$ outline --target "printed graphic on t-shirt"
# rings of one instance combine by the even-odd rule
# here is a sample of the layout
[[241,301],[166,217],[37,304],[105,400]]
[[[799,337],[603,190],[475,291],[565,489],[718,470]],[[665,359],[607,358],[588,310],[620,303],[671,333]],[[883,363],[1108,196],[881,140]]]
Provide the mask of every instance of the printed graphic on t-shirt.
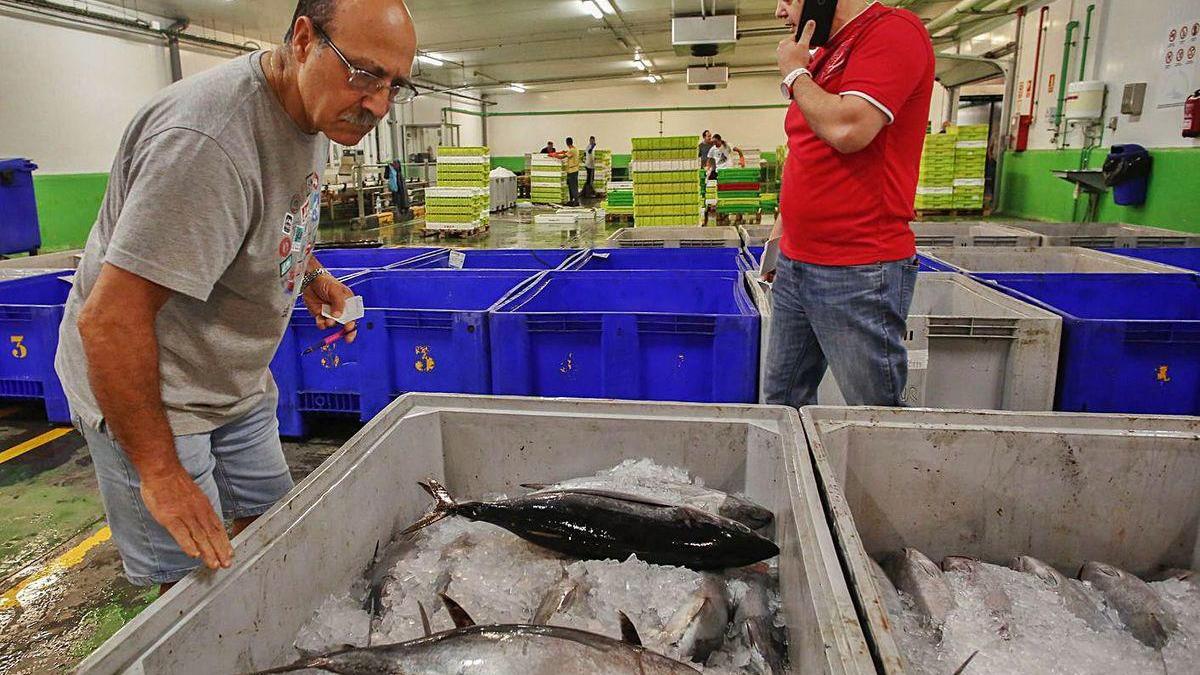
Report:
[[320,215],[320,201],[319,178],[315,172],[306,177],[308,192],[307,197],[297,193],[290,201],[292,211],[284,215],[282,225],[283,238],[279,245],[281,288],[285,294],[293,295],[299,291],[299,281],[307,267],[307,262],[314,248]]

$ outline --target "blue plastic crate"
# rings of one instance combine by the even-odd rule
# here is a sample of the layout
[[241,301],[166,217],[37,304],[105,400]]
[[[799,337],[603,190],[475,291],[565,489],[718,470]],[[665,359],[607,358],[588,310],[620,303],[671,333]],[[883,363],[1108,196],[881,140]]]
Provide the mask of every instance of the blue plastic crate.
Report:
[[1063,335],[1055,410],[1070,412],[1169,414],[1200,415],[1200,276],[1184,274],[994,274],[974,274],[1013,296],[1063,316]]
[[1200,273],[1200,248],[1144,248],[1138,249],[1121,248],[1117,249],[1103,249],[1104,252],[1170,265]]
[[287,436],[305,436],[307,413],[351,413],[366,422],[400,394],[413,391],[427,392],[489,394],[491,387],[487,309],[536,273],[521,271],[497,270],[454,271],[440,270],[363,271],[347,280],[348,285],[365,300],[366,314],[358,324],[358,337],[353,344],[339,342],[304,356],[301,352],[334,331],[320,331],[304,307],[298,306],[270,367],[280,390],[279,410],[280,434]]
[[0,340],[4,340],[5,352],[0,358],[0,399],[23,400],[43,399],[48,419],[56,423],[71,423],[71,416],[66,397],[54,367],[54,360],[58,345],[59,329],[72,283],[63,279],[71,272],[49,274],[0,282]]
[[319,249],[314,252],[314,256],[327,268],[377,269],[399,264],[424,256],[434,254],[445,249],[424,247],[422,248],[341,248]]
[[694,271],[685,275],[674,271],[554,271],[539,276],[532,284],[493,309],[490,318],[492,349],[493,392],[499,394],[707,402],[750,403],[756,401],[760,318],[746,291],[742,272],[733,271]]
[[453,251],[444,250],[399,264],[394,269],[450,269],[454,259],[461,259],[461,269],[476,270],[527,270],[540,271],[558,269],[578,261],[582,256],[582,251],[575,249],[466,249]]
[[0,158],[0,255],[7,255],[28,252],[34,255],[41,245],[40,230],[32,174],[38,166],[25,158]]
[[744,271],[751,268],[749,260],[741,249],[731,248],[675,248],[671,249],[643,248],[619,248],[615,249],[593,249],[582,261],[578,269],[586,271],[631,270],[709,270]]

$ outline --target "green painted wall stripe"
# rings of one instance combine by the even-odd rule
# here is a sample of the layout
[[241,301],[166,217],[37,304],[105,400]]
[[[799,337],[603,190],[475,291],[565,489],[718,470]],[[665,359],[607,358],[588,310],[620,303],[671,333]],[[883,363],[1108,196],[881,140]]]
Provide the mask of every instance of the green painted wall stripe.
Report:
[[753,105],[701,106],[626,108],[602,109],[554,110],[513,112],[488,112],[487,117],[534,116],[565,115],[596,114],[616,114],[662,112],[701,112],[727,110],[780,109],[788,108],[789,104],[757,104]]
[[[1111,191],[1102,196],[1098,216],[1100,222],[1121,222],[1154,226],[1200,233],[1200,211],[1193,206],[1200,184],[1200,148],[1150,148],[1154,160],[1146,203],[1138,207],[1119,206],[1114,203]],[[1087,202],[1086,194],[1080,197],[1075,209],[1074,186],[1050,174],[1051,170],[1075,169],[1079,166],[1080,150],[1031,150],[1021,153],[1008,152],[1005,156],[1001,208],[1006,215],[1037,220],[1070,221],[1083,219]],[[1096,151],[1091,156],[1088,168],[1100,168],[1108,152]]]
[[44,251],[64,250],[83,247],[96,218],[107,187],[108,173],[62,174],[34,174],[33,178],[40,227]]
[[485,115],[478,111],[467,110],[450,107],[441,109],[444,111],[480,117],[484,117]]

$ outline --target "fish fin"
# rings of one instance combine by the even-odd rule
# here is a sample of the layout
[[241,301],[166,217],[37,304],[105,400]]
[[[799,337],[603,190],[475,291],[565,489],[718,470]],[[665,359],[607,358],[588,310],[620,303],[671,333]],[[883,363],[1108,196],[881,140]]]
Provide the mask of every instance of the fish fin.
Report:
[[417,604],[424,634],[428,638],[432,633],[430,621],[427,613],[422,603],[418,600]]
[[435,503],[432,509],[419,519],[415,523],[398,534],[402,537],[407,536],[434,523],[451,515],[457,504],[442,485],[432,477],[423,482],[417,484],[435,499]]
[[633,623],[624,612],[618,611],[621,629],[622,641],[635,646],[642,646],[642,642],[637,630]]
[[531,490],[541,490],[545,489],[550,486],[550,484],[544,483],[523,483],[519,486]]
[[958,669],[954,671],[953,675],[961,675],[972,661],[979,653],[979,650],[975,650]]
[[470,616],[458,603],[443,593],[438,593],[439,597],[442,601],[448,612],[456,628],[464,628],[476,625],[474,620]]

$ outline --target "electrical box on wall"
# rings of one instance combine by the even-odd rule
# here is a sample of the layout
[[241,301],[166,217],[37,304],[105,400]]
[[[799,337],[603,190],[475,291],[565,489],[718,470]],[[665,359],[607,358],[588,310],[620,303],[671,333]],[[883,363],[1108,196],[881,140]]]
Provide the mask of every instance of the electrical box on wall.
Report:
[[1146,91],[1147,83],[1143,82],[1137,83],[1129,83],[1124,86],[1121,105],[1121,114],[1137,116],[1143,113],[1145,95]]

